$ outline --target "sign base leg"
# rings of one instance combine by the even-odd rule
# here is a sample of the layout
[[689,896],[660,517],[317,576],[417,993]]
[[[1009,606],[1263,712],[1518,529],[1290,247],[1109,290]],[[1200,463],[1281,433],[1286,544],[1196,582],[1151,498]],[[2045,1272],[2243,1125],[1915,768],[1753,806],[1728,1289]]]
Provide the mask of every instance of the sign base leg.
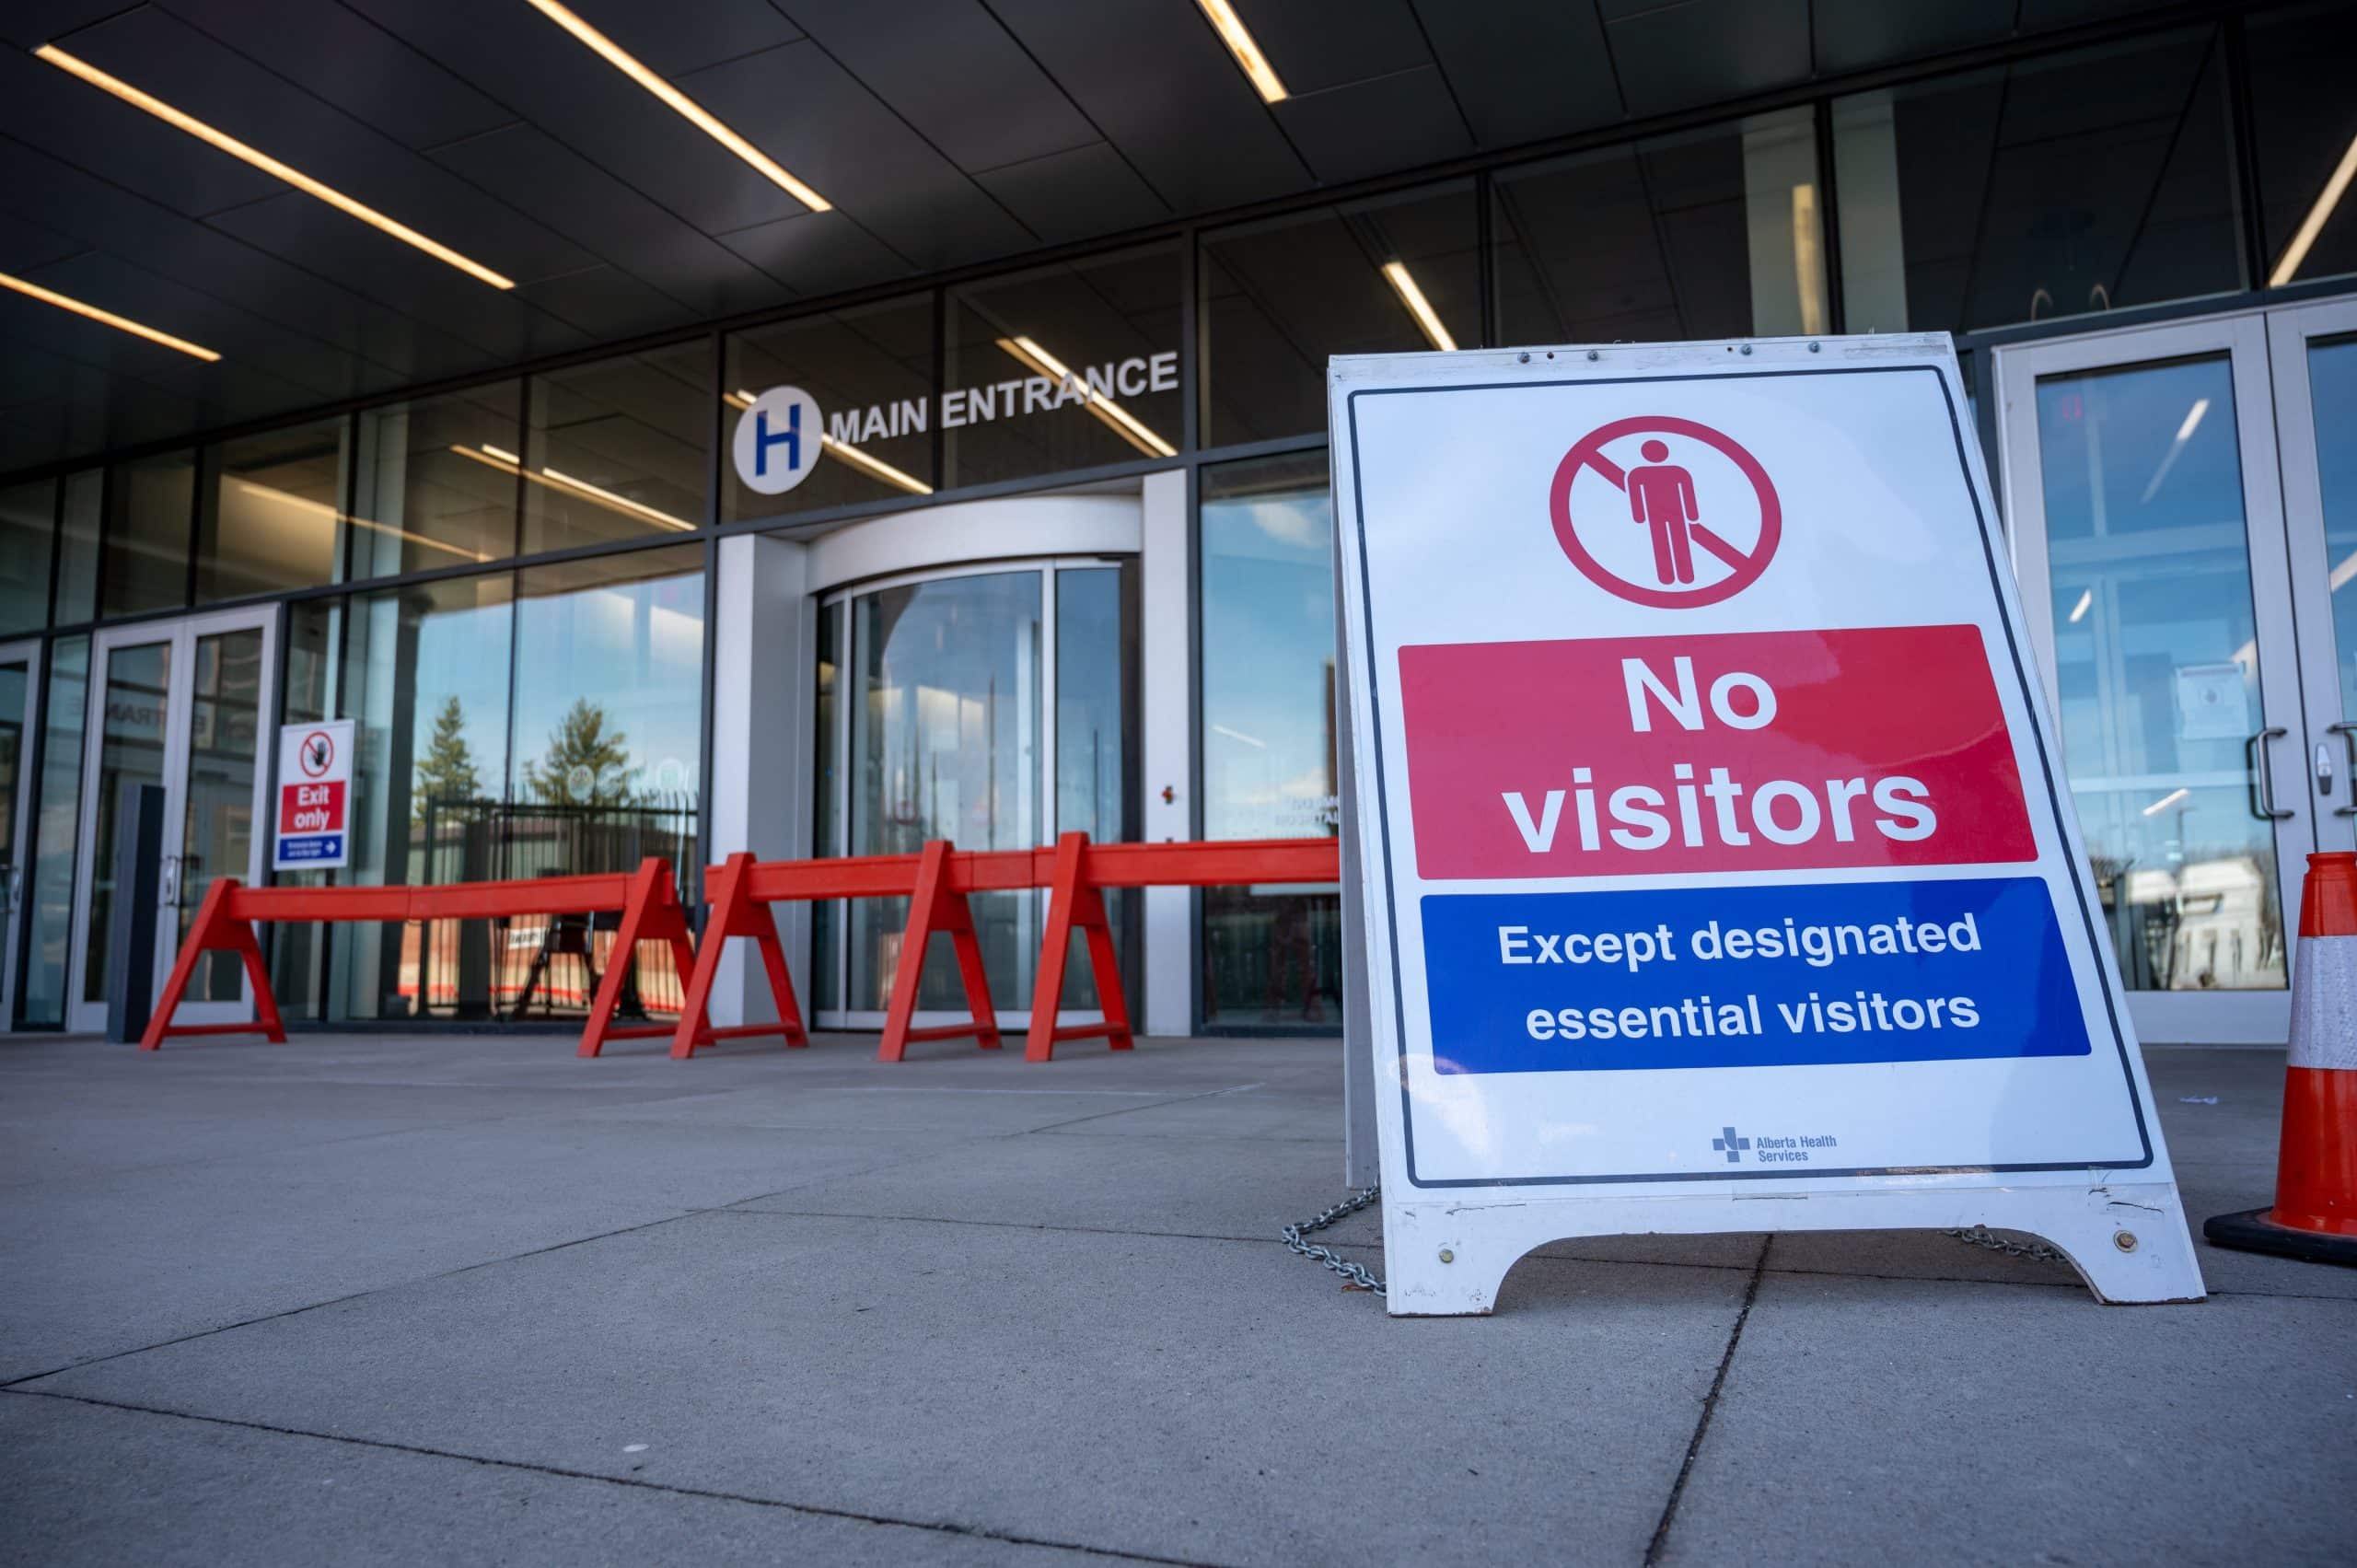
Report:
[[2206,1293],[2174,1182],[2094,1182],[2084,1185],[1915,1191],[1768,1192],[1689,1197],[1621,1197],[1501,1202],[1493,1199],[1399,1201],[1388,1184],[1385,1194],[1385,1260],[1387,1309],[1393,1317],[1483,1315],[1495,1309],[1505,1277],[1519,1259],[1548,1242],[1592,1236],[1990,1226],[2035,1236],[2062,1252],[2098,1302],[2125,1305],[2199,1302]]

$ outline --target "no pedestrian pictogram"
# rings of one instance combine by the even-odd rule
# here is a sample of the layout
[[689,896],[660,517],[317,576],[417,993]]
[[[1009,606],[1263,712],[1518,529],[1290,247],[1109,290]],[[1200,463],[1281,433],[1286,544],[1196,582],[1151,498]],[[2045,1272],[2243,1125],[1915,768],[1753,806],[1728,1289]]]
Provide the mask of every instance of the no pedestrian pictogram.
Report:
[[[1654,608],[1699,607],[1722,602],[1759,578],[1781,538],[1781,503],[1764,468],[1749,451],[1724,433],[1693,421],[1664,415],[1626,418],[1603,424],[1575,444],[1559,463],[1550,490],[1550,512],[1558,540],[1573,563],[1595,584],[1620,598]],[[1585,470],[1591,470],[1609,487],[1576,484]],[[1607,449],[1640,436],[1633,453],[1624,445],[1618,459]]]

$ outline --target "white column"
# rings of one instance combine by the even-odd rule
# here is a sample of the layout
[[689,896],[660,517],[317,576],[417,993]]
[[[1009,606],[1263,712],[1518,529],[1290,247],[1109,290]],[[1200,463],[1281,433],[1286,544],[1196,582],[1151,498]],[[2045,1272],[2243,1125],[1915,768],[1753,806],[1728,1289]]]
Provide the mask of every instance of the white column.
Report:
[[[763,859],[801,858],[811,853],[816,678],[816,608],[808,591],[808,549],[794,541],[740,534],[721,540],[715,613],[711,807],[713,859],[744,849]],[[709,1008],[716,1026],[774,1020],[775,1009],[748,943],[735,941],[724,952]],[[805,1018],[811,1017],[809,906],[791,903],[773,910]]]
[[[1143,481],[1141,578],[1142,744],[1142,836],[1149,842],[1190,840],[1194,781],[1190,520],[1188,515],[1186,475],[1178,470],[1151,474]],[[1190,889],[1162,888],[1144,890],[1144,998],[1137,1021],[1143,1034],[1183,1037],[1192,1027],[1193,899]]]

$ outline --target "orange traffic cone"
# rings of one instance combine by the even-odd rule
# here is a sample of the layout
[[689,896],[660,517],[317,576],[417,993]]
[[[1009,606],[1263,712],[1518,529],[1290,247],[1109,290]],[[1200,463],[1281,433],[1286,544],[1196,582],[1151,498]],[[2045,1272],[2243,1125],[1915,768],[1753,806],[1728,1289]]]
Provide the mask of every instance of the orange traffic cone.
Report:
[[2357,854],[2311,854],[2304,891],[2293,981],[2291,1032],[2274,1206],[2212,1218],[2203,1225],[2206,1237],[2217,1245],[2283,1254],[2307,1260],[2357,1265]]

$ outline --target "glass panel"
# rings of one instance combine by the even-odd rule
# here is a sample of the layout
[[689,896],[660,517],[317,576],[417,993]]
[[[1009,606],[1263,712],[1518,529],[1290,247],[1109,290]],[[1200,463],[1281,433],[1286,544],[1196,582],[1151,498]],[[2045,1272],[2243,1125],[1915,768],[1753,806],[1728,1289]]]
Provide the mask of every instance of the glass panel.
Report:
[[2357,444],[2348,434],[2357,430],[2357,334],[2311,342],[2308,365],[2319,476],[2340,719],[2357,722]]
[[[967,850],[1028,848],[1039,842],[1041,573],[1026,570],[935,580],[866,594],[853,601],[858,703],[852,714],[852,854],[913,853],[936,837]],[[1028,998],[1038,942],[1036,893],[978,894],[970,901],[993,997]],[[860,900],[848,909],[851,1008],[880,1010],[888,1005],[907,900]],[[964,1006],[948,943],[927,954],[917,1002],[921,1008]]]
[[29,661],[20,659],[0,664],[0,899],[15,903],[13,895],[19,869],[16,863],[16,823],[23,766],[28,755],[27,703],[31,691]]
[[525,492],[524,550],[528,554],[695,528],[704,515],[710,435],[711,349],[707,339],[532,377],[527,453],[529,482]]
[[107,654],[94,842],[90,845],[90,903],[85,916],[87,931],[84,1001],[104,1002],[110,970],[116,958],[109,949],[118,819],[137,787],[164,784],[165,740],[171,677],[171,645],[168,642],[116,647]]
[[[1056,721],[1056,789],[1054,834],[1082,830],[1095,842],[1128,842],[1137,837],[1133,809],[1140,736],[1136,718],[1135,570],[1128,566],[1061,568],[1055,572]],[[1108,912],[1129,991],[1135,991],[1134,893],[1124,890],[1107,897]],[[1064,997],[1066,1009],[1092,1009],[1100,1005],[1081,935],[1074,932]]]
[[2053,600],[2062,751],[2126,983],[2136,990],[2270,989],[2286,983],[2272,824],[2256,816],[2247,742],[2263,723],[2236,417],[2229,357],[2218,356],[2039,378],[2038,413]]
[[347,475],[349,421],[340,417],[219,444],[205,452],[207,474],[198,531],[196,598],[201,603],[325,584],[333,579],[336,528]]
[[[1220,446],[1319,431],[1327,424],[1326,361],[1330,354],[1411,351],[1480,343],[1477,215],[1472,184],[1462,181],[1228,229],[1203,241],[1202,281],[1205,351],[1206,445]],[[1427,306],[1446,341],[1421,323],[1412,297]]]
[[[842,605],[839,601],[821,608],[816,639],[817,669],[813,854],[822,857],[846,854],[837,804],[841,777],[838,740],[840,668],[844,621]],[[812,907],[812,1008],[832,1012],[842,1007],[839,925],[842,905],[822,900]]]
[[110,616],[183,607],[186,603],[195,486],[195,452],[184,450],[115,467],[109,475],[99,613]]
[[[203,635],[197,639],[192,673],[193,700],[179,896],[179,932],[184,938],[214,878],[250,876],[256,760],[258,755],[264,634],[254,627]],[[192,999],[236,1001],[241,994],[242,961],[235,953],[213,952],[203,958],[192,981]]]
[[2243,286],[2221,51],[2211,28],[2052,56],[1838,100],[1833,110],[1846,325],[1850,331],[1970,330],[2226,291]]
[[0,490],[0,634],[39,631],[48,623],[51,561],[55,532],[58,487],[52,480]]
[[[1327,467],[1323,453],[1205,470],[1201,521],[1203,833],[1210,839],[1312,837],[1338,831],[1332,558]],[[1204,889],[1202,901],[1204,1012],[1206,1024],[1321,1024],[1340,1020],[1341,900],[1331,890],[1249,887]]]
[[[354,885],[411,885],[432,881],[487,879],[502,873],[514,587],[512,575],[504,573],[433,582],[354,597],[342,620],[342,642],[328,650],[340,673],[333,716],[355,719],[355,773],[350,866],[338,877]],[[360,1019],[431,1016],[483,1018],[492,1013],[495,946],[491,922],[439,921],[419,924],[335,928],[328,993],[337,1016]]]
[[1498,306],[1505,343],[1536,344],[1815,333],[1829,331],[1820,215],[1822,210],[1811,112],[1801,109],[1504,171],[1495,180]]
[[774,496],[750,491],[738,482],[734,461],[722,463],[724,521],[927,494],[935,486],[935,435],[932,419],[935,373],[934,297],[923,295],[785,322],[729,336],[726,348],[724,441],[733,439],[739,413],[751,398],[775,387],[796,386],[814,398],[827,426],[826,456],[795,488]]
[[60,516],[58,579],[53,623],[75,624],[96,620],[98,612],[98,564],[104,480],[101,470],[90,470],[66,476]]
[[[497,876],[505,877],[633,870],[649,854],[670,859],[690,903],[697,897],[703,645],[703,547],[691,544],[519,573],[513,734],[514,780],[500,824]],[[611,921],[600,915],[510,926],[501,976],[502,997],[510,1011],[585,1012],[610,947]],[[641,945],[621,1007],[629,1014],[677,1013],[683,984],[667,947]]]
[[25,1028],[62,1028],[64,1022],[68,978],[90,645],[88,637],[61,639],[51,645],[47,691],[43,707],[43,758],[34,833],[34,860],[26,906],[31,923],[19,993],[19,1020]]
[[[282,724],[290,725],[331,718],[336,679],[335,652],[342,641],[347,601],[338,598],[300,601],[287,606],[287,636],[279,717]],[[272,987],[282,1014],[289,1019],[320,1020],[329,1016],[321,999],[321,959],[339,927],[329,923],[289,921],[276,929],[265,947],[271,967]],[[271,879],[277,886],[315,887],[334,885],[340,874],[330,871],[288,871],[273,873]],[[366,803],[354,797],[348,807],[354,817],[364,814]]]
[[518,383],[508,381],[365,411],[358,416],[356,498],[344,565],[347,577],[362,579],[504,558],[515,550],[520,396]]
[[1167,245],[995,280],[952,291],[948,302],[946,389],[941,412],[948,483],[968,485],[1174,455],[1182,432],[1178,353],[1182,285],[1178,247]]
[[[2357,75],[2357,6],[2338,4],[2282,10],[2251,17],[2245,27],[2267,283],[2272,287],[2357,272],[2357,196],[2347,191],[2347,160],[2357,156],[2357,97],[2349,87]],[[2334,195],[2336,172],[2343,183]]]

